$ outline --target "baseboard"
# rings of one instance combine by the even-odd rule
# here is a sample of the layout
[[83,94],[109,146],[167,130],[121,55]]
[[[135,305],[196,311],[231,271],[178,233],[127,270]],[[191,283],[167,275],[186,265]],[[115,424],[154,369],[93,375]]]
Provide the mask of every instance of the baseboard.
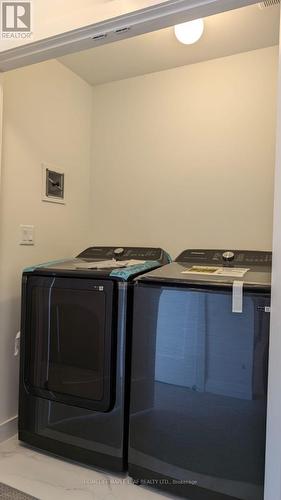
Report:
[[16,416],[0,424],[0,443],[10,438],[16,434],[17,434],[18,418],[17,416]]

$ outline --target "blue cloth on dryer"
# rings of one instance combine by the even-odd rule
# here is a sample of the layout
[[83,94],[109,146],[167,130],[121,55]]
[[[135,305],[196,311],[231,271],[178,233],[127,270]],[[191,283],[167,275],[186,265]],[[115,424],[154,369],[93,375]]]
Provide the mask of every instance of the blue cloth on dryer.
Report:
[[125,268],[114,269],[110,274],[111,277],[117,277],[126,280],[128,280],[132,275],[148,271],[153,269],[159,267],[159,262],[157,261],[147,261],[141,264],[129,266]]
[[[152,270],[160,266],[159,261],[145,261],[144,263],[126,267],[127,268],[114,269],[110,274],[111,277],[117,277],[126,280],[128,280],[132,275],[137,274],[144,273],[148,271]],[[172,262],[170,255],[165,252],[165,254],[169,263]]]
[[50,262],[43,263],[29,267],[26,268],[22,271],[25,272],[32,272],[37,269],[39,268],[43,268],[48,267],[52,265],[60,264],[61,263],[66,262],[70,259],[59,259],[61,260],[48,261]]

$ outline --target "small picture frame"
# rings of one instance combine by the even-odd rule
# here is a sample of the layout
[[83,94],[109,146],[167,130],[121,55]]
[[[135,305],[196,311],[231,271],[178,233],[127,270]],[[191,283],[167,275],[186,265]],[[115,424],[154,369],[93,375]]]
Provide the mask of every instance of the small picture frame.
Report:
[[65,174],[63,170],[58,166],[52,165],[46,163],[42,163],[42,201],[54,203],[65,204]]

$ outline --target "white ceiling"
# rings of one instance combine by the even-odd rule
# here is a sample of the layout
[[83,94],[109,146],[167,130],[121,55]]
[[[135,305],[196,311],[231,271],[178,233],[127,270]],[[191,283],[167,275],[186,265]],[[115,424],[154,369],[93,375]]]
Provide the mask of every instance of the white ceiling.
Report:
[[182,45],[176,39],[173,32],[173,28],[169,28],[105,45],[62,57],[58,60],[89,83],[93,85],[124,79],[136,76],[203,61],[278,44],[279,38],[279,6],[273,6],[262,9],[256,4],[250,6],[212,16],[205,19],[205,29],[202,37],[196,44],[189,46]]

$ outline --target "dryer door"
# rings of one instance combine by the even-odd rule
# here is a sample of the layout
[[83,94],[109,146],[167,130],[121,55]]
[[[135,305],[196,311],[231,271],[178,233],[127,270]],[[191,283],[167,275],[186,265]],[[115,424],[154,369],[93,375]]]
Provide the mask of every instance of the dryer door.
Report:
[[26,317],[23,325],[24,335],[24,377],[27,388],[32,394],[68,404],[101,411],[109,411],[114,403],[115,369],[115,361],[114,350],[116,328],[115,315],[114,284],[110,281],[93,280],[74,278],[57,278],[34,276],[28,278],[26,293],[26,306],[25,311]]
[[134,312],[132,344],[129,457],[129,473],[134,479],[153,480],[163,485],[168,485],[168,490],[190,499],[220,499],[263,500],[267,383],[267,365],[269,334],[269,316],[270,297],[265,293],[244,290],[242,313],[232,313],[232,289],[209,288],[140,283],[134,287]]

